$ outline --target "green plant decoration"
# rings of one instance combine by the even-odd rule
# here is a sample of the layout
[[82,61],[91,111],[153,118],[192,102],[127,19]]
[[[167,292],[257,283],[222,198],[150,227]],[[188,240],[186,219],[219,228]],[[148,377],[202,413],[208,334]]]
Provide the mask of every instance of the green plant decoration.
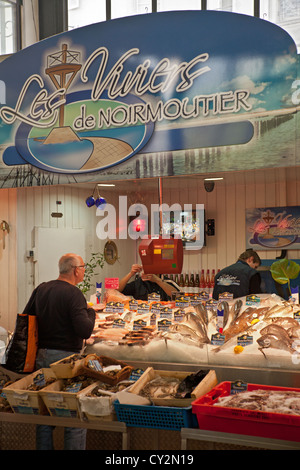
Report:
[[86,263],[86,266],[85,273],[83,281],[79,284],[78,283],[78,287],[85,296],[89,291],[90,291],[92,287],[95,287],[94,276],[98,276],[96,275],[100,274],[94,271],[98,268],[103,268],[105,260],[104,255],[104,253],[92,253],[89,262]]
[[293,261],[284,258],[277,261],[272,264],[270,269],[273,279],[280,284],[288,284],[289,294],[291,294],[290,283],[290,279],[296,279],[299,274],[300,270],[300,265]]

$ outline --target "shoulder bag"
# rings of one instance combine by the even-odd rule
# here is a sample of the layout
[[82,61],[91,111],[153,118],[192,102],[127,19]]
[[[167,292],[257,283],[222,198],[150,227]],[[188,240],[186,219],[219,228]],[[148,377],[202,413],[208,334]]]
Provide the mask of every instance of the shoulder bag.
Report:
[[18,373],[32,373],[35,369],[35,362],[38,345],[38,332],[37,317],[35,309],[35,300],[36,294],[38,287],[33,292],[22,314],[17,314],[16,322],[14,332],[7,346],[4,356],[4,364],[1,365],[9,370]]

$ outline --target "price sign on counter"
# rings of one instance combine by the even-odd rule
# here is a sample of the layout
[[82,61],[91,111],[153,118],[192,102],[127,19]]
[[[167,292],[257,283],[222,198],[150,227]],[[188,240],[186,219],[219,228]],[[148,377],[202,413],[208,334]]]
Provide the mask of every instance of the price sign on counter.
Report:
[[119,278],[105,278],[105,289],[118,289],[119,287]]

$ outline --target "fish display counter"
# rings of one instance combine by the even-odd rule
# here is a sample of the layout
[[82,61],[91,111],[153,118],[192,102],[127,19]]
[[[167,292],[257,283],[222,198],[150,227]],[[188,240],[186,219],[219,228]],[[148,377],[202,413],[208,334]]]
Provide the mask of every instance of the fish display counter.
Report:
[[217,302],[210,299],[205,301],[186,296],[177,303],[171,302],[161,302],[157,299],[149,299],[148,302],[134,301],[120,293],[110,292],[107,296],[107,300],[102,311],[98,312],[94,331],[87,343],[87,352],[105,355],[128,361],[151,363],[197,364],[197,366],[223,366],[247,368],[294,370],[299,369],[300,357],[300,305],[287,301],[274,294],[261,294],[254,296],[223,300]]

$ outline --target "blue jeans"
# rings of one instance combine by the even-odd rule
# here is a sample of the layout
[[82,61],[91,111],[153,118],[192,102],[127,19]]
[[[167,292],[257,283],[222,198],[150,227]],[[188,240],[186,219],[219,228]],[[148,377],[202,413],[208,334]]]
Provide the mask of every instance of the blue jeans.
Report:
[[[86,435],[87,431],[86,429],[65,427],[64,434],[64,450],[85,450],[86,444]],[[39,349],[36,358],[36,367],[37,369],[49,367],[51,363],[58,361],[75,353],[71,351],[54,350],[46,349]],[[36,446],[37,450],[53,450],[53,434],[54,426],[42,425],[37,425],[36,430]]]

